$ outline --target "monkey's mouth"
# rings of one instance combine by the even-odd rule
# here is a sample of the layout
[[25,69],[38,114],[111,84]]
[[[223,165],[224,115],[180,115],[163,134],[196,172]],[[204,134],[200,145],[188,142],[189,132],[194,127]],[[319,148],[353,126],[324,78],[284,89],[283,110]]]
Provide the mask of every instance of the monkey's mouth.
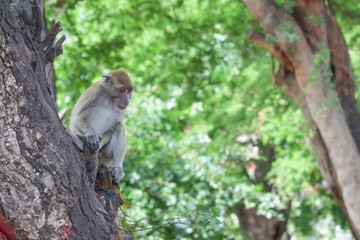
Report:
[[122,106],[124,105],[117,104],[117,105],[120,110],[124,110],[128,107],[126,106]]

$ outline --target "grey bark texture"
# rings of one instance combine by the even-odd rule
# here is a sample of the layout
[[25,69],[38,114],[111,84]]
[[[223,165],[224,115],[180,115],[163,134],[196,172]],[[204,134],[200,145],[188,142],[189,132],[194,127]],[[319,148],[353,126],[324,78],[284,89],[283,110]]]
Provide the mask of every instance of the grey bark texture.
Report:
[[71,138],[62,124],[57,114],[46,74],[46,65],[62,51],[63,37],[54,45],[54,38],[61,29],[55,26],[46,38],[41,37],[41,29],[43,16],[41,2],[35,1],[23,1],[11,4],[8,0],[0,0],[0,152],[0,215],[8,222],[18,239],[119,239],[117,227],[110,221],[111,217],[98,200],[96,193],[90,183],[86,171],[83,157],[73,143]]
[[[308,121],[312,147],[324,178],[346,217],[355,239],[360,239],[360,177],[359,173],[360,169],[360,135],[358,134],[360,126],[359,114],[354,96],[355,88],[347,47],[342,34],[331,7],[331,1],[321,0],[298,0],[296,6],[291,13],[285,11],[272,0],[242,0],[267,33],[275,39],[275,43],[268,42],[259,34],[251,34],[250,39],[269,50],[272,55],[278,59],[280,66],[276,74],[272,73],[274,82],[283,88],[285,92],[295,100],[300,107],[304,116]],[[297,39],[289,38],[289,34],[295,35]]]

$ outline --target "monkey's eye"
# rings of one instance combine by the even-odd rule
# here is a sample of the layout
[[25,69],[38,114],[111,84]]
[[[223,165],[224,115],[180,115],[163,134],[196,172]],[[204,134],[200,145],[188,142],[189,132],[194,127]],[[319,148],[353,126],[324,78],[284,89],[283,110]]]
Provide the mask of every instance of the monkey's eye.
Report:
[[120,88],[120,92],[122,93],[126,92],[126,89],[124,88]]
[[132,88],[128,88],[127,91],[128,93],[132,93],[133,89]]

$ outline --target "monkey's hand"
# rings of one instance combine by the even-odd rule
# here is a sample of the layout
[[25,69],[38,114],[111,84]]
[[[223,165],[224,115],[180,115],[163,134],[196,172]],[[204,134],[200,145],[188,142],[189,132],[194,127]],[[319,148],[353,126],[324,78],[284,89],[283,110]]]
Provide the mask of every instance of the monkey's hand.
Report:
[[95,135],[90,135],[85,137],[85,141],[90,150],[91,153],[93,153],[97,151],[99,149],[100,145],[101,137],[102,139],[101,135],[97,134],[93,134]]
[[121,166],[118,165],[114,165],[110,167],[109,171],[111,176],[113,180],[113,181],[118,182],[125,176],[123,175],[125,175],[123,170]]

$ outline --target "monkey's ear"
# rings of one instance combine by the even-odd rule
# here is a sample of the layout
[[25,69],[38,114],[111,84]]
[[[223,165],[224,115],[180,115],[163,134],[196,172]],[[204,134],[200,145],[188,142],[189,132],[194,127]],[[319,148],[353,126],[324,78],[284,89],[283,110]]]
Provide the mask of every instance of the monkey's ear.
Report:
[[106,74],[102,76],[104,77],[106,83],[108,83],[110,80],[110,74]]

